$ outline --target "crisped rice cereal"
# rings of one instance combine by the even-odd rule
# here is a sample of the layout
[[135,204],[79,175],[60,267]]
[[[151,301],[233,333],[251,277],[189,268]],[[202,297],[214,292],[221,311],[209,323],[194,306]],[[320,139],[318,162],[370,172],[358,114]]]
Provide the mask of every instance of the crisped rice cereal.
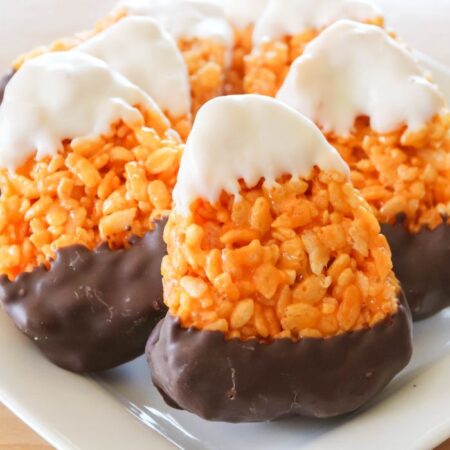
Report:
[[173,211],[165,232],[168,254],[163,263],[165,301],[172,315],[178,316],[183,327],[221,331],[229,338],[269,340],[279,338],[330,337],[349,331],[370,327],[394,313],[397,308],[398,283],[392,272],[391,254],[385,238],[380,233],[380,227],[367,204],[339,172],[320,172],[317,168],[307,179],[283,177],[271,188],[264,187],[262,182],[250,190],[241,181],[241,194],[239,198],[223,193],[218,204],[212,205],[200,199],[192,204],[190,216],[186,218]]
[[57,249],[79,243],[91,249],[107,241],[111,248],[127,247],[130,236],[142,236],[152,228],[155,219],[167,216],[172,204],[171,192],[176,180],[182,149],[178,135],[166,127],[164,119],[158,114],[146,110],[144,123],[132,129],[121,122],[113,124],[109,134],[93,140],[64,141],[64,151],[51,158],[46,158],[38,161],[30,160],[14,174],[4,169],[0,169],[0,272],[12,279],[24,271],[30,271],[42,263],[48,267]]
[[438,227],[450,214],[450,187],[448,182],[450,175],[450,114],[435,117],[433,121],[418,132],[407,132],[406,128],[387,134],[378,134],[372,130],[367,118],[361,118],[357,120],[354,131],[347,137],[337,136],[331,133],[327,137],[330,143],[337,148],[343,158],[352,169],[352,182],[371,206],[380,222],[394,224],[399,214],[405,214],[408,227],[411,232],[415,233],[425,226],[431,229]]

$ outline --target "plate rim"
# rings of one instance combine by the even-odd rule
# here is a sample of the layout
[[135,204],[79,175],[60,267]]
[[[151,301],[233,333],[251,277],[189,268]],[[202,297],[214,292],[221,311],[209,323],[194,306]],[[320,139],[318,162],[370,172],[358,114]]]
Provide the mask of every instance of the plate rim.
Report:
[[[107,448],[111,450],[123,450],[133,438],[133,448],[137,449],[150,447],[155,450],[167,450],[175,448],[167,439],[138,420],[116,399],[90,376],[73,374],[57,367],[44,358],[31,342],[17,330],[5,313],[0,308],[0,357],[2,361],[2,368],[0,372],[0,401],[32,429],[52,446],[61,450],[90,449]],[[110,423],[122,425],[120,430],[110,427]],[[89,428],[91,424],[95,424],[95,431]],[[106,416],[109,420],[98,420]]]

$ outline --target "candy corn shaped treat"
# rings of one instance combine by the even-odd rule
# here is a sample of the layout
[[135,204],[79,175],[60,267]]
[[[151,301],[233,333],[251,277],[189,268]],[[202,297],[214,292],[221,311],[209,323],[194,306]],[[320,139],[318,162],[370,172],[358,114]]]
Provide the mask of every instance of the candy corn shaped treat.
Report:
[[140,15],[152,17],[160,23],[174,38],[177,42],[188,68],[192,95],[192,109],[194,113],[207,101],[212,98],[223,94],[227,73],[232,61],[233,39],[233,30],[225,15],[224,9],[208,1],[192,0],[129,0],[119,4],[112,16],[119,18],[125,15]]
[[143,352],[149,333],[164,312],[160,266],[166,250],[162,235],[166,217],[171,207],[171,192],[175,182],[182,151],[178,135],[169,128],[169,123],[154,101],[142,90],[97,58],[78,51],[46,53],[26,62],[13,77],[7,87],[0,111],[0,288],[1,302],[20,330],[30,338],[50,360],[63,367],[78,372],[107,369],[135,358]]
[[16,70],[27,60],[49,51],[66,50],[76,49],[101,59],[151,96],[169,119],[173,128],[185,139],[189,133],[192,122],[191,113],[191,93],[187,67],[174,39],[155,20],[145,17],[126,17],[121,20],[112,23],[107,27],[99,27],[94,32],[82,34],[78,39],[63,41],[39,52],[34,52],[19,59],[14,66]]
[[164,235],[169,251],[162,264],[165,303],[170,311],[153,332],[146,348],[154,383],[169,404],[210,420],[234,422],[253,422],[273,420],[285,416],[302,415],[322,418],[336,416],[356,410],[376,395],[409,361],[411,354],[411,319],[392,269],[390,250],[370,207],[350,183],[348,167],[311,121],[276,100],[261,96],[248,95],[223,97],[207,103],[198,114],[184,152],[174,193],[174,205]]
[[343,20],[330,27],[306,47],[304,54],[295,61],[277,97],[311,119],[320,126],[330,143],[336,147],[351,169],[353,183],[370,205],[381,224],[393,252],[394,269],[402,285],[416,319],[426,318],[450,304],[450,231],[448,220],[450,209],[450,117],[447,106],[437,87],[430,82],[409,51],[377,27]]
[[281,85],[293,61],[303,52],[305,45],[317,36],[324,28],[341,19],[349,19],[383,26],[383,20],[382,13],[371,0],[270,0],[256,24],[253,34],[253,51],[246,59],[246,66],[244,82],[245,92],[274,96]]

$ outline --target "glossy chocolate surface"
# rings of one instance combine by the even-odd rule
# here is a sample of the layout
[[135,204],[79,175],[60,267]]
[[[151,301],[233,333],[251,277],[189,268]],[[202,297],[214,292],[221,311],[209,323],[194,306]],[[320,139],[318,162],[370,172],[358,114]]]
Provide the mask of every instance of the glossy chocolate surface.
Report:
[[405,217],[400,215],[395,225],[382,224],[382,232],[387,238],[391,247],[393,255],[394,270],[401,283],[411,309],[414,320],[425,319],[450,306],[450,226],[444,223],[434,230],[422,228],[420,232],[414,235],[410,233],[404,224]]
[[23,273],[12,283],[4,276],[0,281],[0,299],[6,311],[21,331],[32,340],[49,359],[58,366],[76,372],[90,372],[108,369],[127,362],[143,354],[146,342],[153,328],[167,311],[163,303],[162,282],[160,268],[162,259],[166,253],[166,247],[162,239],[165,221],[159,221],[154,230],[144,237],[132,240],[132,244],[128,249],[111,251],[106,244],[93,251],[81,246],[72,246],[59,250],[50,270],[40,267],[29,273]]
[[369,329],[349,333],[327,339],[306,338],[296,343],[287,339],[277,340],[269,344],[263,344],[256,341],[226,340],[222,333],[181,328],[179,320],[168,314],[154,330],[147,345],[146,352],[154,383],[170,406],[186,410],[208,420],[230,422],[260,422],[298,415],[322,418],[334,417],[357,410],[383,389],[408,363],[412,355],[411,318],[407,304],[403,300],[396,314]]

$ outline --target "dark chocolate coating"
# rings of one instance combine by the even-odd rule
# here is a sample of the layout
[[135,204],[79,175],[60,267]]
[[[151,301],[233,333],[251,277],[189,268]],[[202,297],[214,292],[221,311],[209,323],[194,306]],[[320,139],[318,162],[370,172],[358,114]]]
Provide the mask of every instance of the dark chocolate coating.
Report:
[[163,241],[164,220],[156,223],[155,229],[142,238],[133,239],[129,249],[113,251],[105,244],[93,251],[79,245],[60,249],[50,269],[40,267],[29,273],[22,273],[13,283],[4,276],[0,280],[0,299],[5,309],[18,328],[36,344],[49,360],[61,367],[76,372],[89,372],[106,370],[127,362],[143,354],[148,337],[154,327],[167,311],[163,303],[162,282],[160,269],[162,259],[166,253],[166,247]]
[[297,415],[321,418],[334,417],[357,410],[383,389],[409,362],[412,352],[412,326],[410,312],[403,300],[396,314],[369,329],[349,333],[327,339],[306,338],[296,343],[288,339],[276,340],[269,344],[264,344],[254,340],[244,342],[238,339],[226,340],[222,333],[182,328],[178,319],[168,314],[154,330],[148,342],[146,352],[154,383],[170,406],[189,411],[208,420],[228,422],[262,422]]
[[393,255],[394,272],[401,283],[411,309],[414,320],[420,320],[430,317],[450,305],[450,226],[445,222],[433,231],[424,226],[419,233],[412,235],[404,224],[405,216],[399,216],[395,225],[383,224],[382,231],[390,244]]
[[0,78],[0,106],[2,104],[5,89],[10,80],[13,76],[15,72],[11,68],[11,70],[7,72],[4,76]]

